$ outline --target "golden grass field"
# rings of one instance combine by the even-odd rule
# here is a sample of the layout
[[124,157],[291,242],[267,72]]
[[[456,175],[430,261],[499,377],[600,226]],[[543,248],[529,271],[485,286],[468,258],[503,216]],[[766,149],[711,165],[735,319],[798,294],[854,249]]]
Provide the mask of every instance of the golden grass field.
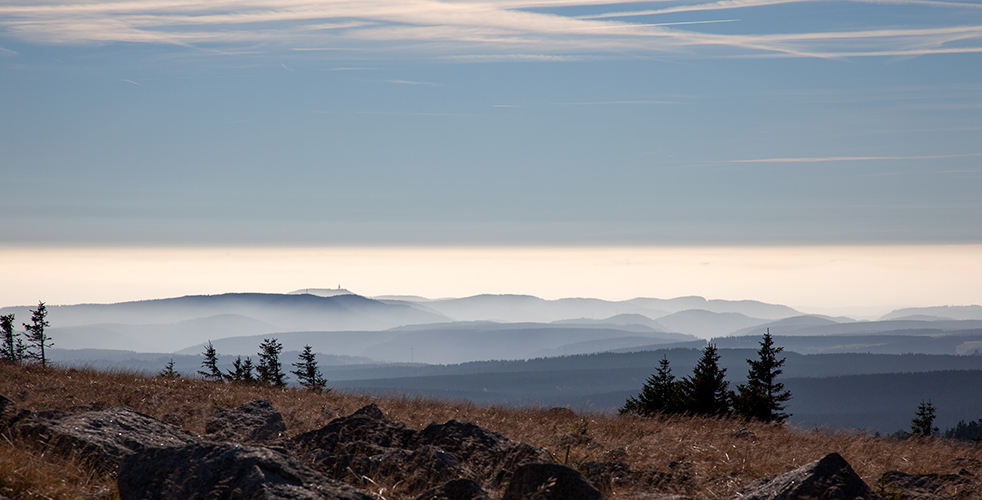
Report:
[[[284,416],[290,436],[324,426],[334,417],[348,414],[369,403],[376,403],[390,419],[419,430],[432,422],[444,422],[450,419],[468,420],[514,439],[547,449],[565,462],[568,449],[558,443],[565,434],[578,433],[592,438],[593,443],[569,449],[569,461],[600,460],[616,454],[633,468],[666,471],[671,461],[691,461],[695,481],[656,493],[674,493],[700,498],[728,498],[760,476],[783,473],[833,452],[839,452],[872,487],[888,469],[917,474],[954,472],[950,462],[962,456],[982,460],[982,446],[934,438],[901,440],[826,429],[803,429],[731,419],[691,417],[643,418],[605,413],[578,413],[534,407],[518,408],[476,405],[472,403],[408,397],[379,397],[331,392],[319,394],[291,388],[281,389],[210,382],[192,378],[169,379],[143,374],[55,368],[0,363],[0,393],[31,410],[55,409],[69,411],[126,406],[156,417],[173,412],[183,418],[185,429],[202,434],[206,418],[220,410],[261,398],[270,399]],[[0,437],[0,494],[13,500],[117,498],[114,479],[78,463]],[[613,490],[612,498],[645,498],[654,492]],[[390,500],[406,499],[397,490],[378,488],[373,492]],[[755,434],[755,440],[733,435],[744,426]],[[982,498],[978,491],[962,498]]]

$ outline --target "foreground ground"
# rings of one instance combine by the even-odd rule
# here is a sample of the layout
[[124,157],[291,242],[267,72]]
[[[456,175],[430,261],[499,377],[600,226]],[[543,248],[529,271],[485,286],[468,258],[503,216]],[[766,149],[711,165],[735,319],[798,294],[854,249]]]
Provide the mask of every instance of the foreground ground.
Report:
[[[0,364],[0,392],[22,406],[36,411],[53,409],[74,412],[125,406],[156,417],[177,416],[187,430],[203,434],[206,419],[215,412],[261,398],[269,399],[284,416],[290,436],[322,427],[335,417],[349,414],[368,403],[376,403],[390,419],[416,429],[451,419],[466,420],[549,451],[560,461],[573,464],[586,460],[620,459],[634,469],[667,470],[671,462],[690,462],[694,481],[662,492],[704,498],[727,498],[760,477],[787,472],[832,452],[839,452],[871,487],[889,469],[915,474],[952,473],[951,461],[960,458],[982,460],[982,446],[938,439],[898,440],[852,432],[823,429],[801,429],[727,419],[681,417],[646,419],[602,413],[575,413],[566,409],[512,408],[418,398],[369,396],[336,393],[318,394],[291,389],[278,389],[217,383],[185,378],[172,379],[132,374]],[[9,439],[0,439],[0,494],[15,500],[41,498],[115,498],[115,478],[55,456],[35,451]],[[641,497],[647,492],[614,490],[612,496],[619,498]],[[403,498],[396,489],[373,491],[389,499]]]

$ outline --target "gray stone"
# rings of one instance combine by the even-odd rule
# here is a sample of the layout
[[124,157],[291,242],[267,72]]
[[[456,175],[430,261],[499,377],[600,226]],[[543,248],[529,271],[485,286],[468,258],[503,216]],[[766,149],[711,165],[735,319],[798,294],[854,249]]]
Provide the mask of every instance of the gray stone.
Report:
[[351,415],[333,420],[322,428],[301,434],[294,438],[294,442],[300,450],[307,452],[319,451],[334,454],[338,446],[350,442],[360,441],[387,448],[397,447],[406,448],[417,432],[407,428],[403,425],[389,421],[377,406],[373,404],[362,408]]
[[898,471],[888,471],[882,475],[878,485],[885,491],[892,493],[902,500],[951,500],[952,498],[941,484],[934,481],[940,476],[936,474],[928,475],[919,475],[909,474]]
[[598,500],[607,498],[598,490],[580,473],[574,469],[563,465],[542,463],[531,463],[517,468],[513,474],[501,500]]
[[417,433],[410,447],[434,446],[452,454],[471,469],[482,480],[493,477],[501,468],[510,470],[527,463],[549,461],[548,455],[542,450],[525,443],[516,443],[499,433],[481,427],[471,422],[451,420],[443,424],[433,423]]
[[36,445],[47,446],[61,453],[92,461],[98,466],[109,469],[115,468],[123,457],[148,449],[181,446],[199,441],[198,436],[180,428],[166,424],[129,408],[124,407],[60,417],[56,420],[47,420],[36,416],[17,425],[19,435],[28,439]]
[[437,487],[426,491],[417,497],[415,500],[491,500],[487,493],[475,482],[469,479],[455,479]]
[[270,449],[229,443],[200,442],[182,447],[149,449],[126,457],[119,467],[118,483],[121,500],[179,500],[193,498],[207,498],[211,500],[235,500],[244,498],[262,500],[373,500],[371,496],[346,485],[333,481],[293,460],[284,454]]
[[262,399],[245,403],[235,408],[222,411],[208,418],[205,425],[206,438],[210,440],[236,442],[244,444],[270,444],[280,441],[287,429],[282,416],[269,400]]
[[846,461],[837,453],[831,453],[820,459],[787,473],[762,479],[731,498],[735,500],[879,500],[881,497],[871,490]]

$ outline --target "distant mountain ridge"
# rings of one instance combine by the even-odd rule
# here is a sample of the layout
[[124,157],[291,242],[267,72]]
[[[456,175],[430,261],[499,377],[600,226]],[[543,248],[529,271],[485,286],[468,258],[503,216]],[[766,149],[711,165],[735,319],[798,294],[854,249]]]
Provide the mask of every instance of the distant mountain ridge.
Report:
[[[51,334],[56,346],[67,348],[97,348],[168,352],[207,340],[243,334],[242,325],[247,322],[252,325],[267,324],[271,327],[266,333],[303,330],[378,330],[406,324],[448,321],[446,317],[403,303],[385,303],[356,295],[343,295],[324,297],[308,294],[227,293],[218,295],[200,295],[110,304],[90,304],[48,307]],[[29,307],[0,308],[0,314],[16,313],[17,318],[29,318]],[[207,329],[187,328],[186,322],[201,322],[206,318],[212,318]]]
[[895,310],[887,314],[879,319],[883,320],[899,319],[914,316],[932,316],[937,318],[959,320],[982,320],[982,306],[978,305],[970,305],[966,306],[945,306],[925,307],[907,308]]

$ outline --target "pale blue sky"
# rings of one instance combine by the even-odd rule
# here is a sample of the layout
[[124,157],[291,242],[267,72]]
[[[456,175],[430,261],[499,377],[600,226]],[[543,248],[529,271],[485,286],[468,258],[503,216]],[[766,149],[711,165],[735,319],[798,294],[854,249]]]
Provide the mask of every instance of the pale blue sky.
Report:
[[138,1],[0,0],[0,243],[21,245],[649,245],[982,243],[982,4],[975,1],[793,1],[773,0],[607,2],[582,0],[488,1],[358,0]]

